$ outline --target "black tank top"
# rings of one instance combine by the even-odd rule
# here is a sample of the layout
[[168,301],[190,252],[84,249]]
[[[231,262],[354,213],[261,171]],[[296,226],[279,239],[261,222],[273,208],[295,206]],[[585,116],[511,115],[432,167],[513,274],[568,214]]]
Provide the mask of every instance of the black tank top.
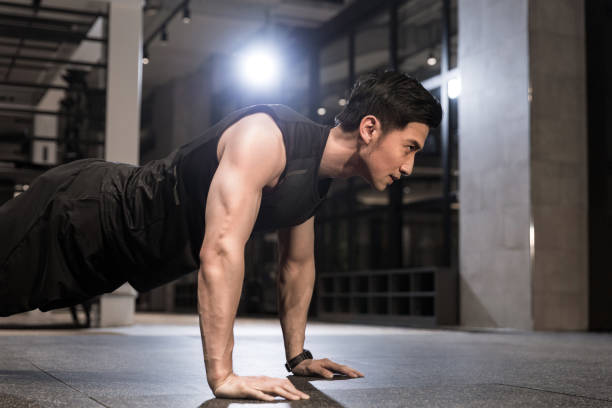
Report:
[[156,160],[139,167],[118,165],[106,182],[114,187],[116,202],[106,219],[113,237],[113,248],[130,285],[142,292],[169,282],[199,268],[199,254],[204,235],[206,201],[210,184],[218,166],[217,149],[219,138],[227,128],[245,116],[260,112],[270,115],[281,130],[286,152],[286,165],[274,189],[264,189],[254,231],[269,231],[301,224],[312,216],[324,199],[331,183],[331,179],[319,179],[318,172],[324,148],[331,128],[316,123],[283,105],[254,105],[231,113],[194,140],[180,147],[164,159]]
[[204,227],[206,200],[211,182],[219,163],[217,159],[217,148],[220,137],[225,130],[240,119],[254,113],[263,112],[271,116],[281,131],[285,147],[286,157],[286,165],[274,189],[263,189],[259,213],[253,231],[270,231],[301,224],[312,216],[325,197],[332,179],[319,179],[318,172],[324,148],[331,128],[316,123],[286,106],[280,105],[254,105],[236,111],[227,116],[193,141],[179,148],[175,160],[177,171],[177,177],[180,183],[178,196],[181,202],[187,205],[188,222],[194,255],[197,258],[204,235]]

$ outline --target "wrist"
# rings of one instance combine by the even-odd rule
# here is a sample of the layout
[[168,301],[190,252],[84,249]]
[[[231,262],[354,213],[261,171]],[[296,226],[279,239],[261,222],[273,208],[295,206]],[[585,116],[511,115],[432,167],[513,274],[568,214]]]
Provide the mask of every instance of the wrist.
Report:
[[214,393],[220,386],[224,384],[232,378],[232,377],[236,375],[231,371],[221,374],[211,375],[207,375],[207,379],[209,386],[213,392]]
[[304,348],[303,347],[300,347],[296,348],[286,348],[285,357],[287,362],[288,361],[289,361],[300,354],[304,351]]
[[285,367],[288,372],[292,372],[295,367],[296,367],[304,361],[307,360],[311,360],[314,358],[313,357],[309,350],[304,349],[303,351],[286,362]]

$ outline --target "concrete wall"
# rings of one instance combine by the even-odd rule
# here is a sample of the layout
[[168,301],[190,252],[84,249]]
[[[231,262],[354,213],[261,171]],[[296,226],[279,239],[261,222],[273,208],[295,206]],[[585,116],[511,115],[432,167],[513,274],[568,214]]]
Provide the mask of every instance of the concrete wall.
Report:
[[139,154],[140,115],[142,74],[142,9],[144,4],[144,0],[110,0],[108,40],[109,44],[108,49],[106,120],[105,160],[127,163],[136,165],[140,163]]
[[461,0],[459,4],[459,64],[463,85],[459,111],[461,188],[460,237],[460,309],[462,325],[508,327],[523,329],[585,329],[587,324],[586,161],[586,127],[583,0]]
[[210,68],[206,65],[199,70],[187,76],[169,82],[158,87],[148,95],[145,103],[152,104],[151,122],[142,124],[154,133],[155,147],[151,150],[143,152],[142,163],[163,157],[179,146],[202,134],[210,125],[210,95],[211,81]]
[[533,273],[534,329],[586,329],[588,324],[588,261],[587,212],[588,208],[586,98],[584,0],[530,0],[529,21],[530,70],[533,95],[531,106],[531,196],[535,238],[535,267]]
[[467,326],[510,327],[528,329],[532,327],[529,231],[530,223],[530,134],[528,93],[529,83],[528,56],[528,0],[461,0],[458,7],[459,37],[458,63],[462,79],[462,92],[459,104],[460,226],[460,308],[461,324]]

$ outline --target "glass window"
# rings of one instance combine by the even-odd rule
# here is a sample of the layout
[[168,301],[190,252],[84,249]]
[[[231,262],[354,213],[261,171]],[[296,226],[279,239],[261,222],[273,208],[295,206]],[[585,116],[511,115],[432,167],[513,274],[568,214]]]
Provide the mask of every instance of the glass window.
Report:
[[389,13],[385,12],[372,19],[369,19],[357,28],[355,34],[355,79],[364,74],[389,67],[390,57],[389,20]]
[[387,191],[379,191],[370,186],[366,181],[361,178],[356,177],[352,179],[353,181],[353,187],[355,206],[356,211],[383,211],[389,204],[389,196]]
[[403,211],[402,222],[402,267],[414,267],[438,265],[442,258],[444,242],[443,237],[443,220],[441,214],[420,210],[411,209]]
[[451,151],[452,155],[451,162],[451,169],[456,172],[459,169],[458,164],[458,136],[459,138],[458,129],[458,105],[459,97],[454,99],[449,99],[449,126],[451,145]]
[[321,49],[319,57],[320,70],[319,77],[319,105],[317,108],[317,119],[321,123],[333,125],[335,116],[343,109],[340,100],[347,98],[349,86],[349,65],[348,54],[349,46],[348,37],[344,36],[339,39],[328,44]]
[[373,267],[370,261],[370,255],[369,251],[370,247],[370,243],[369,228],[366,217],[360,217],[355,220],[354,243],[355,269],[360,270],[367,270]]
[[400,5],[398,9],[398,64],[400,70],[409,74],[421,81],[440,74],[440,66],[442,31],[442,0],[409,0]]
[[[436,168],[441,168],[441,125],[436,128],[430,129],[430,131],[422,151],[416,154],[414,164],[416,174],[419,167]],[[429,90],[432,95],[439,100],[440,98],[440,88],[435,88]]]
[[458,27],[457,0],[450,0],[450,26],[449,30],[450,40],[450,69],[456,68],[457,66],[458,35]]
[[407,205],[425,201],[429,201],[433,199],[442,197],[443,193],[441,178],[442,172],[424,172],[424,171],[417,174],[413,177],[402,180],[402,204]]
[[382,210],[389,205],[389,200],[388,193],[385,191],[381,192],[369,186],[368,186],[355,191],[355,196],[356,206],[358,210]]
[[292,74],[286,76],[286,79],[283,84],[283,91],[280,97],[281,103],[288,105],[296,111],[306,116],[309,114],[309,84],[310,62],[310,58],[301,57],[286,70]]
[[350,257],[349,250],[349,238],[348,234],[349,230],[349,221],[345,218],[336,222],[337,234],[337,239],[335,243],[336,251],[336,270],[338,271],[345,272],[349,270],[349,261]]

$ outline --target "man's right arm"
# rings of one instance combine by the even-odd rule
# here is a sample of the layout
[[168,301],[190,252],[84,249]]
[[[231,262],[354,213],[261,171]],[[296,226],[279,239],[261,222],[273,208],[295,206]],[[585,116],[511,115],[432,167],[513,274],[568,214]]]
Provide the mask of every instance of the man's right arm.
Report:
[[260,116],[246,119],[226,141],[219,165],[209,189],[205,217],[205,235],[200,254],[201,262],[198,280],[198,303],[202,341],[208,383],[217,397],[271,399],[276,395],[291,399],[307,398],[287,380],[264,377],[240,377],[234,374],[232,366],[233,328],[244,276],[244,247],[250,235],[258,213],[262,188],[282,172],[284,153],[281,136],[271,133],[279,130],[270,124],[271,119]]

